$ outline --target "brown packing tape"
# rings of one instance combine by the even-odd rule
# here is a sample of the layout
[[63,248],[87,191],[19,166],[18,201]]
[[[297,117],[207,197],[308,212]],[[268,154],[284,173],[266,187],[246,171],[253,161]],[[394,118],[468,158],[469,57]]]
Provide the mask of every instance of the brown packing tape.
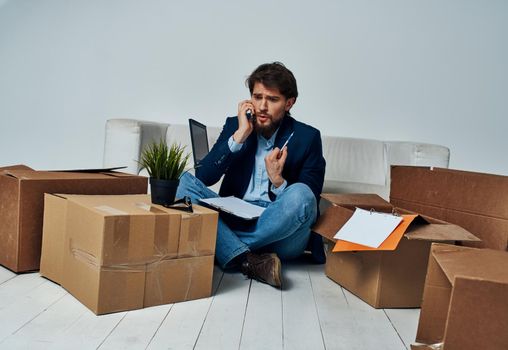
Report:
[[95,256],[85,251],[80,249],[73,246],[73,242],[71,238],[70,243],[70,252],[71,254],[75,259],[93,267],[100,268],[100,264],[98,258]]
[[128,242],[130,235],[130,216],[124,215],[126,216],[119,216],[114,218],[113,225],[113,243],[112,241],[113,251],[115,256],[121,256],[125,257],[128,256],[128,249],[129,245]]
[[[155,230],[154,243],[154,252],[155,256],[161,257],[169,254],[168,249],[169,237],[170,217],[167,215],[163,215],[155,214],[155,225],[154,232]],[[174,254],[176,257],[176,252]]]
[[[154,263],[148,264],[146,266],[146,273],[151,272],[151,282],[150,286],[152,290],[150,292],[152,299],[150,304],[156,305],[161,304],[165,302],[165,295],[164,291],[163,282],[166,276],[163,269],[160,268],[160,266],[163,261],[159,261]],[[185,292],[181,298],[183,300],[188,300],[190,296],[190,292],[191,290],[193,277],[195,274],[196,269],[196,265],[191,263],[192,264],[185,264],[184,267],[185,271],[183,274],[185,280],[179,279],[178,283],[180,286],[184,285]],[[152,306],[150,305],[144,305],[147,306]]]
[[191,223],[189,227],[189,231],[188,240],[192,242],[198,242],[200,238],[202,230],[203,222],[203,216],[202,216],[195,214],[189,214],[190,218],[192,218]]
[[177,254],[160,254],[155,256],[151,259],[146,259],[142,261],[138,262],[133,262],[121,263],[105,265],[100,263],[99,258],[85,251],[74,246],[71,239],[70,246],[70,250],[71,254],[75,259],[95,268],[99,268],[111,270],[138,271],[144,271],[148,269],[148,268],[152,269],[161,263],[167,260],[171,260],[175,258]]
[[194,256],[199,255],[200,248],[199,245],[202,231],[203,221],[203,217],[195,214],[191,214],[185,219],[189,221],[187,239],[188,251],[191,253],[189,254]]
[[186,267],[186,274],[187,278],[186,280],[185,297],[184,295],[185,300],[188,300],[189,298],[190,293],[191,289],[191,283],[196,271],[196,265],[194,264],[187,264]]
[[70,251],[72,256],[77,260],[87,265],[96,269],[102,269],[106,271],[114,271],[137,272],[143,272],[146,270],[145,263],[134,263],[118,264],[107,266],[101,266],[97,257],[85,251],[78,248],[73,247],[71,242],[71,246]]
[[151,211],[155,213],[155,225],[154,250],[154,255],[158,257],[160,260],[176,258],[178,254],[178,250],[180,235],[180,216],[169,215],[165,212],[153,207],[152,207]]

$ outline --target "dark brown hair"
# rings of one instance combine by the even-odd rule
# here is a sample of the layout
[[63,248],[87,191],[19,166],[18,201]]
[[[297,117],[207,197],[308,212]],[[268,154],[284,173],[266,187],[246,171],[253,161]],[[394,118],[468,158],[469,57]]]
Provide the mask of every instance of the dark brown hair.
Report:
[[263,64],[256,68],[246,80],[246,84],[249,88],[251,95],[252,95],[255,83],[261,83],[269,88],[277,88],[281,94],[288,99],[293,97],[296,99],[298,95],[296,80],[292,72],[288,69],[280,62],[269,63]]

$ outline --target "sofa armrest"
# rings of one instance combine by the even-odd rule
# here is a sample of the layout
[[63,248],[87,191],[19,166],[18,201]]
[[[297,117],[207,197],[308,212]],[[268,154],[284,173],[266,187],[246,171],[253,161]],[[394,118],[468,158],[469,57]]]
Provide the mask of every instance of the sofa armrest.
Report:
[[388,165],[402,165],[425,166],[431,166],[445,168],[449,167],[450,152],[449,148],[440,145],[412,142],[399,142],[394,141],[390,142],[386,142]]
[[338,137],[325,137],[323,139],[324,154],[327,164],[323,192],[338,193],[375,193],[386,199],[389,199],[390,187],[390,166],[395,165],[432,166],[447,168],[449,163],[450,151],[447,147],[438,145],[414,142],[384,141],[369,139]]
[[131,119],[109,119],[106,123],[103,163],[104,168],[120,166],[128,166],[124,171],[128,173],[139,174],[140,167],[138,162],[142,151],[146,145],[154,141],[158,141],[166,138],[167,131],[169,124]]

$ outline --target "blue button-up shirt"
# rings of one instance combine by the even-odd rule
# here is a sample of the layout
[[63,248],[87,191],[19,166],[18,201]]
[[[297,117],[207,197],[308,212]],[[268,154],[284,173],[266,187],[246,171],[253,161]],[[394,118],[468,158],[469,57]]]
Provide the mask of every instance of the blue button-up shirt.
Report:
[[[247,201],[260,201],[271,202],[269,195],[269,190],[276,195],[280,194],[287,186],[285,179],[283,184],[277,188],[273,185],[269,188],[269,179],[265,164],[265,159],[274,147],[274,143],[278,130],[268,139],[264,138],[262,135],[258,134],[257,137],[258,144],[255,157],[255,162],[249,185],[243,199]],[[237,143],[234,140],[232,135],[228,141],[228,145],[232,153],[238,152],[242,148],[243,144]]]

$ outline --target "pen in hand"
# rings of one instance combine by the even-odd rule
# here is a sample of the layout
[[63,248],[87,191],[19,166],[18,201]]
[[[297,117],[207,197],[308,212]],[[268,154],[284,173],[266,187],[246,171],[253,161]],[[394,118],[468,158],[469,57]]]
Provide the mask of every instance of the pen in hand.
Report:
[[285,142],[280,150],[279,154],[279,158],[281,154],[282,155],[283,150],[287,147],[288,143],[294,134],[294,133],[293,131]]

